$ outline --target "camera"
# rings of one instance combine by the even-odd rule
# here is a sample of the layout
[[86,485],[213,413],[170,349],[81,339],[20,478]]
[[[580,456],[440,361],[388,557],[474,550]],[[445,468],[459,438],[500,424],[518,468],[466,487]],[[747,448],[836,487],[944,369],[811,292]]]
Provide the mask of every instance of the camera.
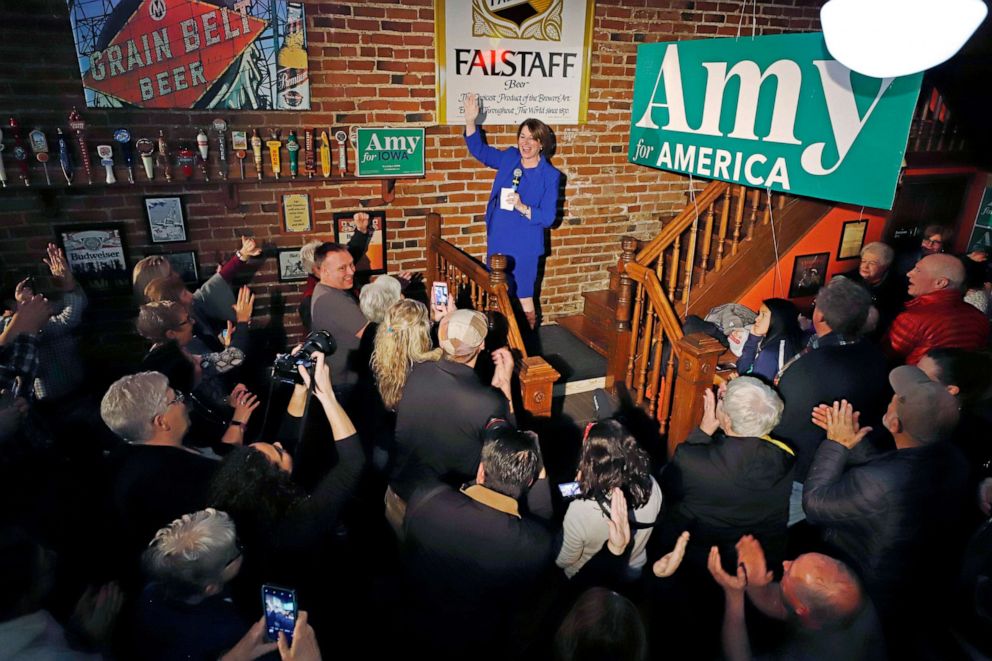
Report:
[[327,331],[314,331],[307,335],[301,347],[293,353],[278,354],[273,365],[273,376],[284,381],[302,384],[302,379],[296,367],[302,366],[309,372],[313,372],[317,361],[311,355],[315,352],[320,352],[329,357],[336,349],[336,342],[331,333]]

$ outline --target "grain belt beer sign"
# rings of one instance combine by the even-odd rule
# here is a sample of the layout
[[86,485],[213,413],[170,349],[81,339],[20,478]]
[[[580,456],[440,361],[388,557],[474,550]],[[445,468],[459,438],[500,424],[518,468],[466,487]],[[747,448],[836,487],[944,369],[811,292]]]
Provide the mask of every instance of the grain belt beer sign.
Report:
[[265,2],[205,0],[67,0],[87,107],[218,108],[263,110],[307,110],[310,106],[304,3],[275,0]]
[[646,44],[638,47],[628,156],[630,163],[788,193],[884,209],[891,207],[923,74],[879,79],[856,74],[830,57],[820,32],[747,38]]
[[363,177],[402,176],[424,176],[425,172],[424,137],[425,133],[423,128],[358,128],[357,133],[357,176]]

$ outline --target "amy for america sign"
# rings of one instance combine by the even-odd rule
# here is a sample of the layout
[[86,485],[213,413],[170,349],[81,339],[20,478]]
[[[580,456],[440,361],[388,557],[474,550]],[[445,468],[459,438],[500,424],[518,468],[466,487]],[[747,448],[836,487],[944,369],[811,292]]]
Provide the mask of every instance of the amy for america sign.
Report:
[[86,101],[88,107],[211,108],[266,110],[307,110],[310,103],[305,16],[303,2],[235,0],[67,0]]
[[809,33],[640,45],[638,51],[633,98],[628,158],[631,163],[799,195],[886,209],[891,207],[923,74],[892,78],[875,79],[851,71],[829,56],[821,33]]

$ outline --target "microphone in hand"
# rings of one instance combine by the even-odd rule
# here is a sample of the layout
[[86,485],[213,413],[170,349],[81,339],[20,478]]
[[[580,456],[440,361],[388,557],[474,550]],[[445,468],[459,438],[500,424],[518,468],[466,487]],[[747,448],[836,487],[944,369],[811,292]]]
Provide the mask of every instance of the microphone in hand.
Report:
[[516,168],[513,172],[512,189],[515,193],[517,190],[523,173],[521,168]]

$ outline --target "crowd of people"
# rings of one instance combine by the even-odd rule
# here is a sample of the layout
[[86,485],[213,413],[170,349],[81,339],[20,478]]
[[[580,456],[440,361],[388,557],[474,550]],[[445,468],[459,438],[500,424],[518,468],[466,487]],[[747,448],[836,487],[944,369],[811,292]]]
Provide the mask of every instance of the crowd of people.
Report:
[[988,540],[968,542],[992,507],[992,446],[988,432],[992,378],[987,311],[965,301],[980,255],[919,254],[902,277],[895,251],[880,242],[864,247],[860,267],[823,285],[808,320],[789,300],[767,299],[748,328],[727,329],[740,354],[733,377],[704,395],[702,421],[667,462],[657,460],[658,438],[642,436],[630,413],[606,411],[571,438],[565,425],[537,425],[514,406],[514,356],[495,341],[482,311],[417,298],[416,278],[407,272],[359,284],[355,268],[367,246],[368,215],[355,214],[356,234],[348,245],[313,242],[300,253],[309,275],[300,316],[308,334],[260,379],[259,362],[270,362],[255,336],[249,264],[263,252],[251,237],[202,285],[191,292],[162,257],[146,257],[134,267],[135,327],[147,350],[132,370],[97,390],[102,375],[84,368],[75,338],[88,301],[57,246],[44,257],[60,300],[50,303],[32,278],[20,282],[0,333],[0,483],[6,507],[0,526],[0,659],[313,659],[416,653],[428,658],[612,659],[685,658],[956,658],[989,643]]

